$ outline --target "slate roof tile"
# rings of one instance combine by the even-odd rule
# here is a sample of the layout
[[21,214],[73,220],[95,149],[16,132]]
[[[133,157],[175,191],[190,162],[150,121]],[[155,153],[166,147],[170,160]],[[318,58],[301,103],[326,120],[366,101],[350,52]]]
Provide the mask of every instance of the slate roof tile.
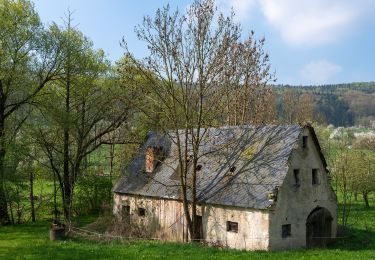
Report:
[[[288,160],[303,129],[301,125],[265,125],[261,126],[229,127],[204,129],[205,133],[201,148],[201,152],[198,164],[202,165],[202,169],[197,173],[197,197],[199,202],[204,203],[262,209],[268,208],[274,202],[267,196],[282,185],[288,170]],[[112,190],[117,193],[130,194],[164,198],[181,199],[179,182],[178,165],[177,147],[175,143],[176,135],[162,135],[154,132],[150,132],[145,142],[140,148],[138,154],[124,172]],[[153,173],[144,173],[146,148],[151,146],[162,147],[165,158]],[[185,140],[183,132],[179,131],[180,140]],[[233,173],[229,171],[234,165],[235,169]]]

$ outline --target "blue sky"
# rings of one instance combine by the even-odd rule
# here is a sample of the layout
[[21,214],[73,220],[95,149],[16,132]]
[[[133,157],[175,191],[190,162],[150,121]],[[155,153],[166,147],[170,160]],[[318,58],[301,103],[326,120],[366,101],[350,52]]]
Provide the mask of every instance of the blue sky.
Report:
[[[375,0],[370,0],[216,0],[217,6],[223,13],[228,13],[232,6],[236,14],[236,20],[241,23],[245,34],[253,30],[258,38],[265,36],[266,40],[266,50],[270,54],[272,67],[276,72],[277,82],[281,84],[315,84],[338,83],[366,81],[375,81]],[[137,57],[143,57],[147,51],[144,44],[138,41],[134,32],[134,27],[141,22],[145,15],[153,15],[157,8],[169,3],[173,7],[183,11],[193,1],[134,0],[34,0],[35,6],[43,22],[48,24],[54,21],[61,24],[65,13],[69,9],[73,11],[73,24],[94,42],[96,48],[100,48],[104,50],[112,61],[119,59],[123,52],[119,44],[123,36],[127,40],[129,48]]]

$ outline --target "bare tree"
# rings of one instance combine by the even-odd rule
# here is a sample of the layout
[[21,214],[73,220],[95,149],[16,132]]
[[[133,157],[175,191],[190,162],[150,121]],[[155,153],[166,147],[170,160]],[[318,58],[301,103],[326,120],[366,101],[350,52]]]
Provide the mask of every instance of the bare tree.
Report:
[[218,14],[212,0],[195,1],[188,9],[186,14],[182,15],[178,11],[172,12],[168,6],[157,10],[155,17],[145,17],[142,25],[135,28],[138,38],[146,43],[150,52],[148,56],[142,60],[135,59],[128,50],[124,40],[125,56],[120,65],[120,71],[126,84],[133,83],[133,95],[144,98],[142,102],[133,103],[140,111],[146,115],[155,128],[170,137],[176,146],[177,150],[179,165],[178,169],[184,212],[191,240],[195,241],[198,237],[197,226],[197,181],[198,161],[202,154],[202,144],[207,134],[207,128],[227,124],[238,124],[251,122],[252,117],[256,114],[254,100],[261,100],[264,96],[267,81],[273,77],[269,72],[268,56],[262,51],[264,40],[256,41],[252,32],[246,40],[241,41],[241,30],[239,25],[233,22],[234,13],[228,17]]
[[273,80],[274,76],[270,71],[269,56],[265,53],[263,49],[265,42],[264,38],[257,41],[254,37],[253,30],[244,42],[239,42],[240,30],[237,26],[233,26],[233,38],[228,37],[229,43],[226,53],[223,53],[222,70],[220,73],[221,86],[223,94],[223,113],[226,118],[224,118],[227,125],[236,125],[248,123],[264,123],[272,121],[276,119],[276,105],[273,90],[266,84]]
[[286,89],[283,93],[283,106],[285,115],[285,119],[287,123],[291,124],[295,122],[296,120],[296,110],[298,98],[297,94],[294,90],[290,89]]
[[308,123],[312,123],[314,120],[314,108],[315,108],[313,95],[309,93],[302,93],[298,98],[298,104],[296,108],[297,110],[295,114],[296,114],[298,123],[304,124]]
[[284,114],[284,120],[289,124],[297,123],[304,124],[311,124],[314,120],[314,110],[315,108],[313,95],[309,93],[299,93],[295,90],[289,88],[283,91],[282,101],[282,105]]

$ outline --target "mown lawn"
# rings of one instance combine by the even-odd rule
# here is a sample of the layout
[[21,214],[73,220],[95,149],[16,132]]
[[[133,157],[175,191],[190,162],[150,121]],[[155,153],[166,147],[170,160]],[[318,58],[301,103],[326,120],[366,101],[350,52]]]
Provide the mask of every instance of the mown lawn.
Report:
[[[298,250],[278,252],[249,252],[234,250],[218,249],[192,244],[186,244],[170,243],[154,241],[144,241],[122,242],[118,241],[104,242],[89,241],[75,238],[59,242],[53,242],[49,241],[48,236],[49,222],[45,221],[41,221],[33,224],[26,224],[0,227],[0,259],[136,259],[140,258],[145,259],[254,259],[366,259],[375,259],[375,208],[366,211],[361,204],[358,204],[350,220],[350,228],[344,239],[340,239],[337,243],[326,249],[302,250]],[[81,219],[79,224],[84,225],[94,220],[95,217]]]

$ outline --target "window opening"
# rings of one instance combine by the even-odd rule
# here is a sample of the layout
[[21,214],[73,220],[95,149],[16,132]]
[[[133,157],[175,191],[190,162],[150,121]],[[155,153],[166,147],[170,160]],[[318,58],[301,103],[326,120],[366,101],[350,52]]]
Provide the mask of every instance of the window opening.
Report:
[[284,224],[286,225],[282,225],[282,238],[290,237],[291,235],[291,224]]
[[318,184],[318,169],[312,169],[312,184],[314,185]]
[[299,169],[294,169],[293,174],[294,172],[294,185],[295,187],[299,187],[300,186],[300,182]]
[[238,222],[227,221],[227,231],[232,232],[238,233]]

